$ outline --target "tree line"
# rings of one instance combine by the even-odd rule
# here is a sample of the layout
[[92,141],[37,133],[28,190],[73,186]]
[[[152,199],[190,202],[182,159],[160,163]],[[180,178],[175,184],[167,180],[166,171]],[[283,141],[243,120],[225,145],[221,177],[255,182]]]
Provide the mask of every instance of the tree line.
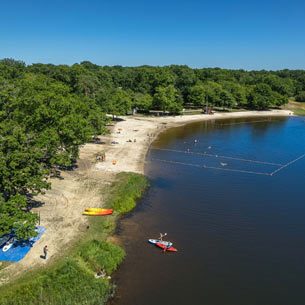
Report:
[[178,66],[174,65],[162,67],[140,66],[142,67],[100,66],[87,61],[72,66],[58,65],[34,64],[26,68],[31,72],[45,75],[68,85],[74,92],[94,99],[104,112],[120,115],[125,114],[133,108],[145,111],[152,109],[168,111],[174,114],[180,113],[183,108],[194,107],[200,108],[206,105],[210,107],[257,109],[262,110],[283,105],[290,97],[303,102],[305,95],[305,71],[301,70],[297,71],[284,70],[280,71],[255,71],[231,70],[215,68],[193,69],[186,66]]
[[142,67],[99,66],[87,61],[70,66],[66,65],[38,64],[26,65],[21,61],[10,59],[2,59],[0,65],[0,235],[14,231],[19,238],[27,238],[32,235],[37,219],[37,215],[29,212],[31,197],[49,188],[48,178],[54,168],[71,166],[78,156],[79,146],[87,141],[94,135],[104,133],[107,120],[105,113],[116,115],[128,114],[133,108],[145,112],[154,109],[177,114],[187,107],[201,108],[206,106],[213,107],[255,109],[261,110],[280,106],[286,103],[290,97],[300,101],[305,101],[305,70],[259,71],[230,70],[216,68],[194,69],[184,66],[173,65],[162,67],[140,66]]

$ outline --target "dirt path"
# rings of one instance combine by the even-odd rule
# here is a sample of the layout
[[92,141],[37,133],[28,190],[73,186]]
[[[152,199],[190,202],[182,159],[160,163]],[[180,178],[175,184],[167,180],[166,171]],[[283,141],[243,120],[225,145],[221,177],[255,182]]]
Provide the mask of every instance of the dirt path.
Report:
[[[272,116],[288,116],[291,111],[279,110],[278,111],[252,112],[219,113],[212,115],[193,115],[170,117],[128,117],[115,124],[110,135],[100,137],[103,144],[87,144],[81,147],[77,170],[62,172],[62,179],[51,178],[52,188],[46,194],[37,196],[36,200],[42,203],[33,210],[40,214],[41,223],[47,230],[40,240],[36,242],[32,249],[22,261],[8,266],[0,271],[0,283],[4,283],[26,271],[35,267],[44,265],[53,260],[57,256],[61,255],[69,243],[86,231],[87,223],[87,218],[81,214],[85,207],[103,207],[104,196],[107,192],[108,187],[115,178],[115,173],[125,171],[143,173],[145,156],[150,144],[158,134],[168,128],[196,121],[235,117]],[[48,260],[41,259],[43,245],[48,245],[49,251],[49,256]],[[96,155],[104,151],[106,155],[106,162],[96,162]]]

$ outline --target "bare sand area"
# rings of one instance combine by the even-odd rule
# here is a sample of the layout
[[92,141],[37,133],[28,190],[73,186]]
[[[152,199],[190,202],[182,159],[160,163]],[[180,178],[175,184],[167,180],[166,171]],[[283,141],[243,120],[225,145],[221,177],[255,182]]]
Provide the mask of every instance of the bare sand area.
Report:
[[[125,171],[129,172],[144,173],[144,166],[145,156],[151,143],[159,133],[169,128],[178,126],[192,122],[228,118],[272,116],[290,116],[292,111],[284,110],[275,110],[271,111],[251,111],[227,113],[216,113],[212,115],[190,115],[170,117],[146,117],[142,116],[122,117],[122,121],[115,123],[111,128],[110,135],[100,136],[101,144],[86,144],[80,150],[80,155],[77,170],[61,172],[61,179],[51,178],[52,189],[47,191],[44,195],[40,195],[35,198],[39,204],[32,210],[40,214],[40,224],[46,228],[46,232],[39,241],[35,243],[32,249],[22,261],[10,265],[0,270],[0,284],[5,283],[25,272],[29,271],[38,266],[42,266],[63,255],[65,251],[74,240],[86,234],[87,218],[81,214],[85,207],[102,207],[110,184],[114,181],[116,173]],[[45,260],[41,258],[43,246],[48,244],[49,252],[49,258]],[[96,157],[104,153],[107,159],[103,162],[97,161]]]

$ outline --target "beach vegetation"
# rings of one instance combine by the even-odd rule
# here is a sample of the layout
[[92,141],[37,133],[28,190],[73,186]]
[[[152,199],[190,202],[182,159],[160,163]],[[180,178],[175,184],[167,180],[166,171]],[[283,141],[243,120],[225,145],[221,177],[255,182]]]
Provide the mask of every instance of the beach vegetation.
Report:
[[[114,272],[125,257],[125,252],[122,247],[107,240],[114,232],[118,218],[124,213],[134,207],[136,201],[143,193],[148,185],[147,178],[140,174],[128,173],[119,173],[111,187],[111,191],[108,195],[108,204],[119,207],[115,214],[105,217],[90,217],[87,231],[77,242],[65,250],[65,254],[58,259],[52,264],[28,272],[21,277],[9,284],[0,287],[0,305],[39,305],[43,303],[50,305],[90,305],[105,304],[113,294],[115,286],[108,277]],[[98,272],[102,270],[106,275],[102,277],[97,277]],[[122,196],[122,201],[115,195],[118,193]]]
[[305,91],[302,91],[300,92],[296,95],[295,100],[298,102],[305,102]]
[[134,173],[128,173],[122,172],[117,175],[117,182],[113,184],[111,191],[111,195],[108,200],[106,205],[113,208],[117,212],[121,214],[125,214],[135,208],[137,200],[142,197],[143,193],[148,186],[148,181],[145,176]]

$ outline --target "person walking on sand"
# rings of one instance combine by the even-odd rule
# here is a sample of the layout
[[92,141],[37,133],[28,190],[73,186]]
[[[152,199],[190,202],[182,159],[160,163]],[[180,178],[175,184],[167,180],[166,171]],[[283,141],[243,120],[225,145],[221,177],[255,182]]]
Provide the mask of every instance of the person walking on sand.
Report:
[[43,249],[43,254],[44,254],[43,258],[46,259],[47,259],[48,248],[46,244]]

